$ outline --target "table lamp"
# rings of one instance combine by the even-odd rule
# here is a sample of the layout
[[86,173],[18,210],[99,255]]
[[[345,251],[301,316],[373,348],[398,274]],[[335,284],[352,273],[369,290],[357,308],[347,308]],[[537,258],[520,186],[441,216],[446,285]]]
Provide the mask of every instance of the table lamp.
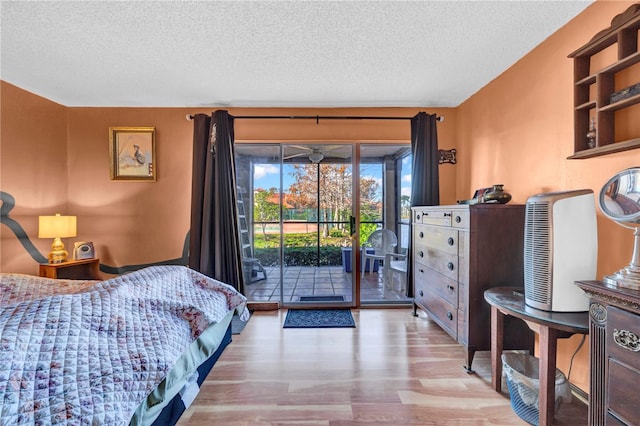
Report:
[[39,216],[39,225],[38,238],[54,238],[51,248],[51,251],[48,255],[49,263],[53,264],[66,262],[68,255],[61,238],[76,237],[76,216],[63,216],[57,214],[54,216]]

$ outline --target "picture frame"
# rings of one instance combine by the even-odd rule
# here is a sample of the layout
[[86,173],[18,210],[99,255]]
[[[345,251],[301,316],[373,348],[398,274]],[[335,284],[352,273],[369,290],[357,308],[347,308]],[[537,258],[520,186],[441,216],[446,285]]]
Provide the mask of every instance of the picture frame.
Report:
[[110,180],[150,181],[156,181],[156,172],[157,168],[156,164],[155,127],[109,127]]

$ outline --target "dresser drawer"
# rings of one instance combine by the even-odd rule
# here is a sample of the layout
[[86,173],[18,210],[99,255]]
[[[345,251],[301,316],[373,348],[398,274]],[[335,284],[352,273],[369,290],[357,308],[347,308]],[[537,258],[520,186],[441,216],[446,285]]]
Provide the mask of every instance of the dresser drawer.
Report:
[[460,229],[468,229],[470,224],[470,215],[469,210],[454,210],[452,213],[452,227]]
[[455,255],[457,256],[459,250],[458,231],[452,228],[448,228],[431,226],[425,226],[415,225],[413,235],[413,240],[417,251],[422,247],[430,248]]
[[640,370],[640,328],[637,315],[615,307],[609,306],[607,309],[607,331],[606,352],[608,357],[613,358],[634,368]]
[[640,381],[640,371],[628,367],[615,361],[614,359],[610,359],[608,364],[607,397],[607,411],[609,415],[613,415],[615,419],[620,419],[622,423],[611,422],[606,424],[623,424],[636,425],[640,424],[640,407],[637,400],[638,397],[634,390]]
[[458,281],[458,257],[452,254],[424,247],[418,246],[415,258],[416,262],[423,265],[427,268],[433,270],[454,281]]
[[457,327],[458,323],[456,307],[446,301],[426,288],[423,300],[424,306],[429,312],[429,316],[435,321],[447,332],[455,339],[457,339]]
[[454,306],[458,305],[458,282],[440,274],[434,270],[426,267],[425,266],[417,262],[414,265],[414,271],[416,286],[416,294],[418,294],[420,290],[427,290],[438,295]]
[[419,210],[414,210],[414,222],[419,223],[431,225],[445,226],[448,227],[452,225],[452,210],[442,210],[438,209],[430,210],[427,209],[423,210]]

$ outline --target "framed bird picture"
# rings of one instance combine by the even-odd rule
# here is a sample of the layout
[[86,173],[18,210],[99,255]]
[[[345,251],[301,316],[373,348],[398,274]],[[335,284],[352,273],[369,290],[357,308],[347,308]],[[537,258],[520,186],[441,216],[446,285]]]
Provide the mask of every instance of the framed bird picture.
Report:
[[110,176],[111,180],[156,181],[156,160],[155,137],[155,127],[109,127]]

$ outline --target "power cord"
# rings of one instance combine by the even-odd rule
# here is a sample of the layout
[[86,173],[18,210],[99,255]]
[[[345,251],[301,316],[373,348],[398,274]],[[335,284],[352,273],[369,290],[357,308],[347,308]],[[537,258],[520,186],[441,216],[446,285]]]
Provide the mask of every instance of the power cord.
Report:
[[587,335],[583,334],[582,337],[580,344],[579,344],[571,358],[567,377],[567,381],[569,381],[571,374],[572,366],[574,359],[576,355],[583,345],[585,341]]

